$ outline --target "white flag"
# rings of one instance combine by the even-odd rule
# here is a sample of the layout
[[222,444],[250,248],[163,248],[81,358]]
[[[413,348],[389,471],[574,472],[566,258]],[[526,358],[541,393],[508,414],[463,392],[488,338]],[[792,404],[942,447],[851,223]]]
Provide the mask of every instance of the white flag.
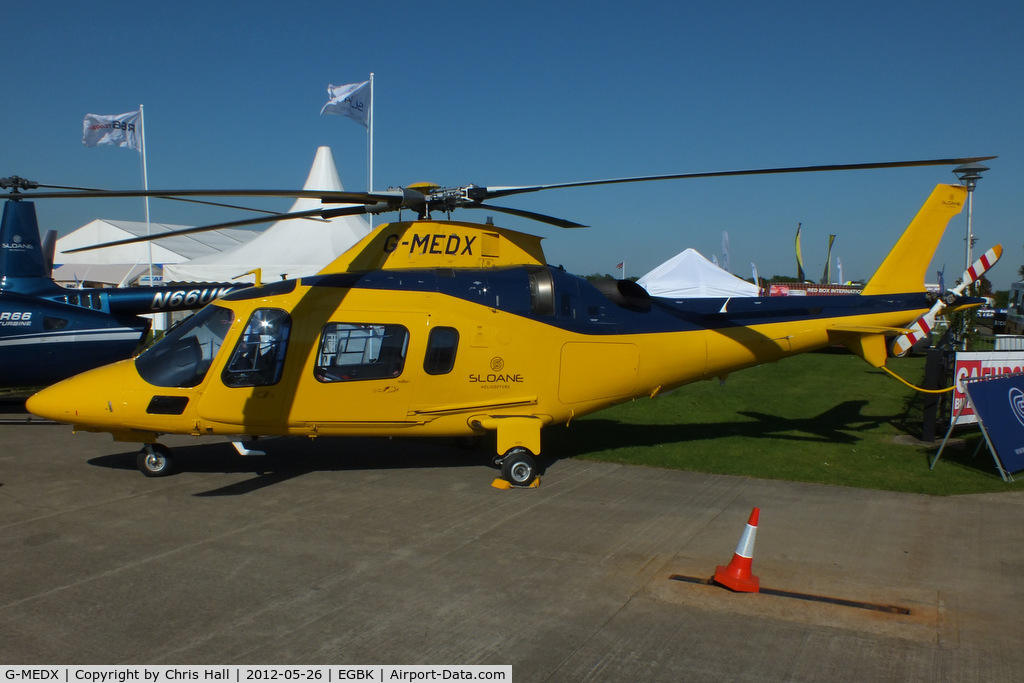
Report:
[[370,86],[370,80],[366,82],[336,86],[328,85],[329,102],[321,109],[321,114],[330,114],[346,116],[365,127],[369,127],[368,119],[371,102],[372,90]]
[[722,236],[722,255],[723,259],[722,268],[726,271],[731,273],[730,262],[730,253],[729,255],[730,248],[729,239],[727,231],[723,231]]
[[106,115],[86,114],[83,124],[83,144],[87,147],[95,147],[99,145],[115,145],[121,147],[127,147],[141,152],[140,110],[118,115]]

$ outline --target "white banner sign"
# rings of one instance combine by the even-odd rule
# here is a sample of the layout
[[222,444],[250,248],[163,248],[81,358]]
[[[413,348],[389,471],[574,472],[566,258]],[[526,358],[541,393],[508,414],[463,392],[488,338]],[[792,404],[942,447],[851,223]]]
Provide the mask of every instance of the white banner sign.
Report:
[[963,385],[963,380],[1024,372],[1024,351],[1006,351],[1002,352],[957,352],[955,362],[955,387],[953,393],[951,420],[956,420],[956,424],[970,424],[978,422],[973,409],[969,404],[965,405],[966,397]]

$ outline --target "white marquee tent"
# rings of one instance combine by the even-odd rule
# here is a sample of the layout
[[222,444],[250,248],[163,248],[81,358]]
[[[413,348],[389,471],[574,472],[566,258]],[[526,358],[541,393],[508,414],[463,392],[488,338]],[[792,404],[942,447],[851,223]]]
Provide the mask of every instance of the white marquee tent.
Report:
[[[150,259],[149,244],[151,244],[154,273],[158,275],[163,264],[177,263],[235,248],[256,237],[258,233],[248,230],[226,229],[191,235],[176,236],[148,243],[136,243],[71,254],[61,253],[66,250],[129,238],[146,236],[147,224],[143,222],[96,219],[58,240],[55,251],[54,279],[62,283],[97,282],[112,286],[131,283],[142,276],[148,276]],[[159,234],[188,227],[150,222],[149,234]]]
[[756,285],[735,276],[710,262],[694,249],[688,248],[652,270],[638,280],[638,284],[645,288],[652,296],[671,298],[705,298],[758,296],[759,290]]
[[[220,253],[201,257],[182,263],[167,264],[164,269],[164,282],[191,282],[254,281],[254,276],[239,277],[258,266],[261,270],[262,280],[268,282],[283,278],[296,278],[315,274],[371,231],[369,224],[362,216],[341,216],[329,220],[313,219],[296,219],[275,222],[251,241]],[[344,191],[330,148],[320,146],[303,189]],[[320,208],[322,203],[316,198],[298,198],[289,211],[307,211]],[[346,205],[331,204],[330,209]]]

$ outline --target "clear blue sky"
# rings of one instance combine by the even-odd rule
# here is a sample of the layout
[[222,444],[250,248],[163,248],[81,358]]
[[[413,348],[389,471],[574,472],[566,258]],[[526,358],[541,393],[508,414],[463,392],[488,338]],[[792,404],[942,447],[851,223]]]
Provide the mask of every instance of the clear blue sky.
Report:
[[[427,181],[444,184],[518,185],[682,172],[996,154],[975,195],[976,254],[1001,241],[1006,255],[990,276],[997,289],[1007,289],[1024,260],[1024,232],[1016,201],[1024,184],[1024,4],[1017,2],[601,2],[263,2],[88,3],[58,0],[4,3],[4,68],[0,73],[0,176],[16,175],[51,184],[133,189],[142,186],[138,154],[127,149],[82,147],[81,126],[85,113],[114,114],[145,107],[150,188],[299,188],[320,145],[331,145],[346,189],[366,189],[366,130],[345,118],[319,115],[329,85],[365,80],[375,72],[375,188]],[[752,260],[762,276],[794,275],[793,235],[801,222],[807,273],[820,276],[830,233],[846,279],[868,278],[936,183],[957,181],[948,168],[933,168],[682,181],[556,191],[503,200],[509,205],[559,216],[594,226],[585,231],[567,231],[499,215],[498,224],[543,235],[548,259],[578,273],[611,273],[624,260],[628,276],[639,276],[685,247],[720,255],[723,230],[729,231],[732,271],[749,278]],[[142,220],[142,200],[39,204],[41,227],[66,233],[97,217]],[[945,265],[949,283],[963,271],[966,212],[952,221],[931,272]],[[198,225],[231,218],[218,211],[154,202],[153,221]],[[479,221],[480,211],[455,216]]]

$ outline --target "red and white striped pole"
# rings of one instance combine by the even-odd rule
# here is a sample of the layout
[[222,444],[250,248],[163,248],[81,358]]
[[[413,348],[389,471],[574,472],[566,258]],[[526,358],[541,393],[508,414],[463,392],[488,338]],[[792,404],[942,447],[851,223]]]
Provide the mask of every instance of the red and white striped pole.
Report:
[[759,516],[759,508],[754,507],[729,566],[717,566],[713,581],[738,592],[759,592],[759,578],[753,575],[751,570],[753,553]]

